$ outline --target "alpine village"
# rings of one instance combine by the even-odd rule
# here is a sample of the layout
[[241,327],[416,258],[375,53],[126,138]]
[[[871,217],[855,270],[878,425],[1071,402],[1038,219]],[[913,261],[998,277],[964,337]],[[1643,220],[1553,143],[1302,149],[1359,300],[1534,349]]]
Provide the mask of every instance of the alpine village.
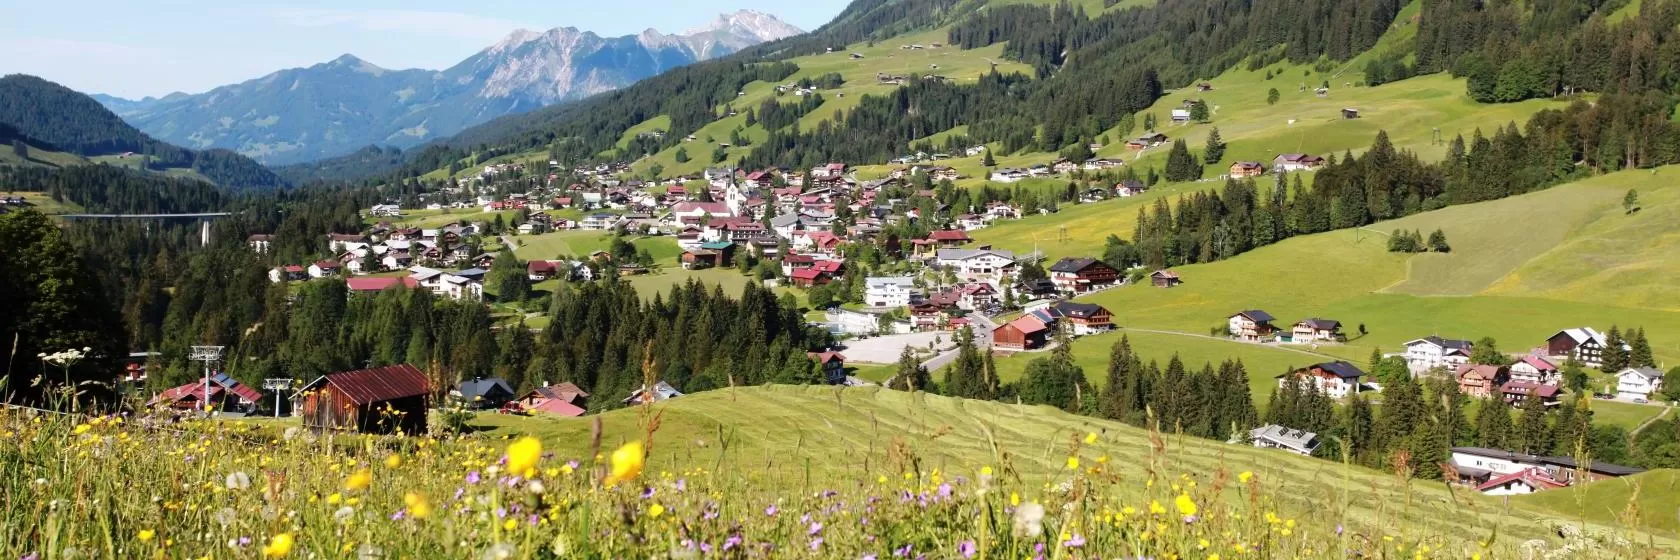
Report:
[[[330,121],[389,112],[388,72],[424,72],[431,84],[457,71],[387,71],[350,57],[192,96],[123,100],[19,73],[0,78],[0,330],[9,349],[0,389],[0,558],[65,558],[1666,558],[1680,549],[1680,114],[1680,4],[1670,0],[1471,2],[1444,0],[854,0],[809,33],[760,12],[727,13],[707,32],[731,45],[649,71],[618,59],[620,82],[490,115],[429,88],[428,124],[362,148],[325,146]],[[652,41],[689,45],[651,30],[570,58],[483,60],[533,80]],[[479,57],[557,48],[556,33],[517,32]],[[385,116],[357,127],[412,126]],[[346,79],[329,91],[296,85]]]

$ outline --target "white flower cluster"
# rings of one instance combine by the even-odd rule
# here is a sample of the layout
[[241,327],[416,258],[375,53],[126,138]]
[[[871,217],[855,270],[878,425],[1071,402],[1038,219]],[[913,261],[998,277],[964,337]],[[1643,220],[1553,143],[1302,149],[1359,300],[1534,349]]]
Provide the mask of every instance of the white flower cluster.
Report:
[[44,352],[37,355],[40,359],[61,365],[69,365],[79,361],[86,357],[91,351],[91,347],[84,347],[80,349],[69,349],[49,354]]

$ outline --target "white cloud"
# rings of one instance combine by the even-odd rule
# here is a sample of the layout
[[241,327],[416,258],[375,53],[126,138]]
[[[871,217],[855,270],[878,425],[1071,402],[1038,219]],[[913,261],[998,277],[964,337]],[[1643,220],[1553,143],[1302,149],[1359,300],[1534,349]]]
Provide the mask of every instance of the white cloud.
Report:
[[462,13],[412,10],[325,10],[287,9],[276,12],[277,18],[292,25],[304,27],[325,27],[346,26],[369,32],[399,32],[475,41],[481,43],[492,42],[523,26],[515,21]]

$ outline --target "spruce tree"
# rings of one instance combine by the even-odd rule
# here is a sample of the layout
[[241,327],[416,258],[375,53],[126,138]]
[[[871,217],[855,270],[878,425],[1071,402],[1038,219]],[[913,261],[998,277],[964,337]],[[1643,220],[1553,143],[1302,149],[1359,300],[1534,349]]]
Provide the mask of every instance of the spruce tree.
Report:
[[1628,355],[1628,362],[1627,367],[1652,367],[1656,366],[1651,346],[1646,336],[1644,327],[1629,330],[1630,336],[1629,341],[1631,349]]
[[1583,392],[1587,389],[1590,379],[1583,366],[1572,354],[1565,362],[1561,373],[1564,385],[1574,392],[1579,393]]
[[1429,250],[1441,253],[1451,252],[1451,248],[1447,241],[1445,234],[1441,229],[1437,229],[1430,234],[1428,241]]
[[1546,418],[1546,408],[1543,402],[1537,395],[1531,394],[1523,401],[1518,425],[1516,442],[1519,447],[1518,452],[1536,454],[1549,452],[1552,448],[1551,431]]
[[1341,435],[1344,445],[1348,446],[1350,454],[1356,463],[1364,463],[1372,446],[1374,423],[1372,408],[1368,400],[1362,395],[1354,395],[1344,411],[1341,431]]
[[1513,426],[1510,413],[1506,406],[1499,401],[1491,400],[1479,401],[1479,409],[1477,417],[1477,440],[1480,446],[1495,449],[1510,449],[1511,445]]
[[1601,355],[1603,371],[1611,373],[1619,372],[1627,368],[1630,361],[1630,354],[1625,341],[1618,326],[1612,325],[1606,337],[1606,343]]
[[982,165],[988,168],[995,167],[997,164],[990,149],[985,149],[983,153]]
[[1116,420],[1123,419],[1130,410],[1124,392],[1137,372],[1130,369],[1132,358],[1128,337],[1124,334],[1111,348],[1105,385],[1100,396],[1102,405],[1100,409],[1102,416]]
[[973,335],[971,329],[965,328],[956,334],[958,345],[958,357],[946,370],[944,388],[946,395],[964,398],[984,398],[983,377],[984,363],[973,341]]
[[1210,131],[1206,141],[1206,146],[1203,153],[1203,161],[1210,165],[1220,162],[1223,158],[1227,146],[1220,136],[1218,127],[1213,127]]
[[1174,141],[1167,157],[1165,179],[1170,182],[1179,182],[1195,180],[1200,178],[1202,174],[1202,167],[1189,151],[1186,143],[1182,138]]

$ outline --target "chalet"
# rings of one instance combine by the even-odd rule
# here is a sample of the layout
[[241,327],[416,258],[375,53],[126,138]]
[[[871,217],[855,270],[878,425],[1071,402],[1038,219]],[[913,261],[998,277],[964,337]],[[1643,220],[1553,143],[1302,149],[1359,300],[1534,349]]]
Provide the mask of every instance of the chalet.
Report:
[[1171,121],[1175,124],[1188,124],[1191,120],[1191,111],[1187,109],[1172,109],[1170,113]]
[[1039,177],[1050,175],[1051,171],[1050,166],[1043,164],[1037,164],[1028,168],[1028,176]]
[[177,410],[204,410],[207,402],[214,411],[225,413],[248,414],[255,413],[262,400],[261,392],[234,379],[224,373],[216,372],[207,381],[199,377],[193,382],[165,390],[145,403],[148,408],[166,407]]
[[1287,153],[1276,156],[1273,161],[1273,172],[1288,172],[1318,169],[1327,163],[1324,158],[1307,154],[1295,153]]
[[1509,366],[1510,379],[1514,382],[1523,382],[1541,385],[1556,386],[1561,384],[1562,378],[1560,371],[1557,366],[1544,358],[1534,355],[1527,355]]
[[1257,177],[1265,174],[1265,167],[1262,163],[1253,161],[1237,161],[1232,164],[1229,169],[1229,176],[1233,178],[1242,178]]
[[1508,367],[1502,366],[1471,364],[1466,363],[1458,366],[1454,373],[1460,392],[1472,397],[1483,398],[1494,396],[1509,378]]
[[434,294],[447,297],[453,300],[460,301],[465,299],[476,300],[483,300],[483,284],[479,279],[420,266],[410,268],[410,277],[416,281],[421,287],[431,290]]
[[932,302],[925,302],[911,306],[910,311],[910,318],[912,330],[918,332],[938,330],[944,317],[942,307]]
[[1359,110],[1355,108],[1344,108],[1340,111],[1343,119],[1357,119],[1360,117]]
[[519,398],[517,402],[523,409],[566,417],[584,416],[589,394],[570,382],[566,382],[555,385],[539,387]]
[[1276,424],[1272,424],[1251,430],[1248,435],[1253,446],[1259,448],[1280,449],[1303,456],[1311,456],[1320,445],[1320,441],[1316,433],[1284,427]]
[[633,391],[622,403],[628,405],[645,404],[659,402],[684,395],[662,379],[650,387],[646,385]]
[[1420,374],[1435,368],[1451,369],[1467,363],[1473,349],[1473,343],[1467,340],[1444,339],[1436,335],[1407,342],[1404,355],[1410,371],[1414,374]]
[[1117,159],[1109,159],[1100,158],[1088,160],[1081,164],[1081,168],[1087,170],[1105,170],[1120,167],[1124,165],[1124,161]]
[[702,248],[686,249],[680,256],[681,267],[686,270],[699,270],[719,266],[722,259],[722,254],[716,250]]
[[512,388],[502,378],[476,378],[469,381],[462,381],[451,395],[459,399],[468,406],[475,409],[495,409],[512,400],[516,396]]
[[1015,256],[1013,252],[988,249],[940,249],[935,253],[938,266],[950,270],[960,278],[967,279],[981,279],[996,280],[1016,269]]
[[1078,164],[1066,159],[1059,159],[1051,164],[1051,170],[1057,174],[1070,174],[1078,170],[1080,166]]
[[1038,317],[1032,314],[1025,314],[1015,320],[998,327],[993,331],[994,346],[1007,350],[1024,350],[1040,348],[1046,343],[1051,332],[1051,327]]
[[1269,323],[1276,319],[1264,311],[1258,310],[1245,310],[1232,315],[1228,319],[1228,331],[1231,337],[1241,341],[1252,342],[1258,342],[1274,334],[1277,329]]
[[1572,358],[1589,367],[1602,367],[1602,353],[1608,345],[1606,336],[1590,327],[1564,329],[1548,338],[1546,346],[1548,356],[1562,360]]
[[308,268],[308,273],[311,278],[321,278],[338,274],[342,269],[342,265],[338,262],[334,260],[322,260],[311,264]]
[[929,169],[929,175],[931,180],[936,181],[955,181],[962,178],[959,172],[954,168],[945,166],[936,166]]
[[845,362],[845,356],[838,352],[826,351],[808,353],[808,357],[815,361],[823,375],[826,382],[831,385],[840,385],[846,383]]
[[1526,471],[1537,471],[1551,481],[1566,486],[1575,484],[1578,473],[1584,473],[1585,482],[1632,475],[1643,472],[1643,469],[1595,461],[1583,464],[1571,457],[1530,455],[1501,449],[1473,447],[1454,447],[1450,449],[1450,463],[1459,478],[1455,482],[1473,484],[1479,488],[1487,486],[1490,490],[1506,486],[1489,484],[1502,477]]
[[1329,341],[1334,342],[1341,341],[1344,337],[1340,331],[1340,323],[1336,320],[1316,318],[1308,318],[1298,322],[1293,326],[1291,334],[1291,341],[1297,343],[1306,343],[1320,341]]
[[915,287],[911,277],[871,277],[866,279],[865,305],[873,307],[903,307],[911,304],[915,293]]
[[1115,326],[1112,321],[1112,314],[1105,308],[1096,304],[1061,301],[1032,313],[1040,315],[1041,319],[1048,318],[1053,319],[1057,325],[1068,330],[1070,334],[1077,336],[1096,334],[1113,330]]
[[1499,391],[1505,403],[1515,406],[1521,406],[1528,397],[1533,396],[1539,398],[1545,406],[1550,407],[1559,405],[1559,398],[1560,388],[1555,385],[1544,385],[1523,381],[1517,381],[1513,379],[1504,383],[1499,387]]
[[703,218],[707,216],[714,218],[725,218],[737,216],[726,203],[718,202],[684,202],[673,206],[672,215],[677,220],[684,218]]
[[973,311],[988,308],[996,304],[998,300],[997,290],[989,283],[979,282],[961,285],[954,289],[957,291],[957,308]]
[[611,229],[617,226],[620,220],[619,216],[613,214],[603,213],[598,213],[590,215],[579,221],[580,226],[585,229],[600,230],[604,230]]
[[433,389],[425,374],[412,365],[403,364],[369,369],[331,373],[322,376],[304,386],[293,399],[301,401],[300,414],[304,426],[317,431],[342,430],[375,433],[424,434],[427,426],[428,401]]
[[1168,141],[1168,136],[1162,133],[1157,132],[1141,136],[1126,142],[1126,148],[1139,150],[1160,145]]
[[247,242],[248,247],[253,251],[260,254],[267,254],[274,239],[274,235],[264,234],[253,234],[248,237]]
[[328,250],[335,254],[347,251],[351,248],[346,244],[361,244],[365,245],[368,241],[368,236],[360,234],[328,234]]
[[1310,381],[1319,391],[1332,398],[1340,398],[1359,393],[1361,388],[1360,379],[1367,374],[1347,361],[1337,361],[1316,364],[1294,373],[1297,378]]
[[1028,177],[1029,175],[1028,171],[1014,168],[1003,168],[992,171],[987,178],[992,182],[1010,183],[1019,181]]
[[813,267],[796,270],[789,274],[790,282],[797,287],[808,288],[829,283],[832,279],[828,273]]
[[1060,289],[1050,280],[1046,278],[1021,283],[1018,293],[1035,298],[1052,298],[1060,295]]
[[379,204],[370,207],[370,215],[378,217],[395,217],[400,215],[400,206],[392,204]]
[[1161,288],[1170,288],[1182,284],[1182,280],[1177,273],[1167,270],[1157,270],[1150,275],[1152,285]]
[[1064,257],[1052,265],[1048,270],[1051,280],[1062,292],[1074,295],[1083,294],[1113,286],[1120,281],[1120,272],[1102,261],[1092,258]]
[[938,249],[959,247],[973,241],[963,230],[939,230],[930,232],[925,239],[912,240],[918,256],[934,256]]
[[1214,86],[1207,82],[1202,82],[1197,85],[1197,91],[1201,92],[1205,92],[1214,90]]
[[1662,371],[1650,367],[1627,368],[1617,373],[1617,398],[1628,400],[1648,400],[1660,390],[1663,379]]
[[558,270],[557,261],[537,260],[532,260],[527,262],[527,273],[528,279],[532,282],[540,282],[545,281],[556,276]]
[[1117,183],[1115,187],[1115,196],[1124,198],[1141,195],[1149,189],[1142,181],[1134,179],[1125,179]]

